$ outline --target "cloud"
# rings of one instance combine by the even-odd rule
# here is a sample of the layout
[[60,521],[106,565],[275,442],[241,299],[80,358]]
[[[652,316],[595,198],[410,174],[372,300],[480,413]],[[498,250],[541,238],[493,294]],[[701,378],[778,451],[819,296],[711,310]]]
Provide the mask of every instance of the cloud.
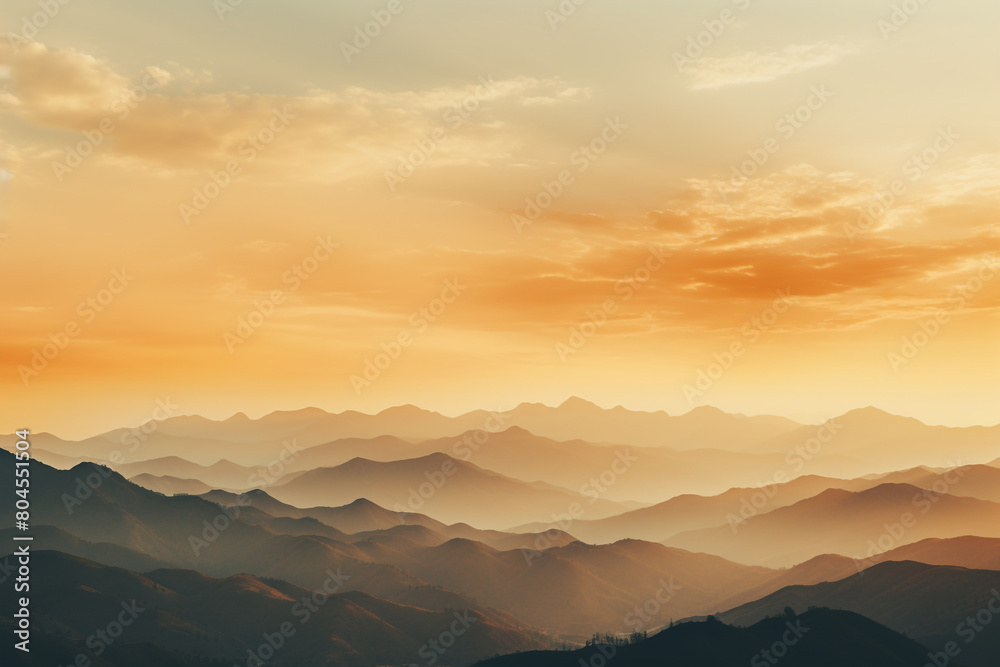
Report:
[[[105,163],[140,168],[198,169],[213,168],[237,158],[247,139],[266,131],[276,109],[293,117],[278,142],[261,152],[262,161],[278,164],[287,177],[327,180],[365,173],[379,173],[435,131],[462,129],[435,148],[435,163],[439,166],[508,159],[512,146],[519,144],[519,128],[496,110],[535,105],[571,104],[590,95],[589,89],[572,86],[557,79],[540,79],[521,76],[499,79],[488,76],[463,84],[419,90],[380,91],[352,85],[335,91],[316,87],[297,94],[255,94],[233,91],[202,92],[198,86],[211,84],[210,73],[197,74],[176,63],[148,67],[133,81],[114,70],[106,61],[73,49],[49,48],[35,41],[15,49],[0,43],[0,65],[9,69],[0,92],[0,110],[41,128],[92,133],[110,119],[114,127],[100,153]],[[62,148],[66,137],[60,136],[52,144]]]
[[857,46],[849,44],[816,43],[818,44],[790,45],[778,51],[766,52],[745,52],[719,57],[703,57],[692,62],[688,67],[692,80],[691,87],[696,90],[713,89],[726,86],[766,82],[836,62],[843,57],[858,52]]

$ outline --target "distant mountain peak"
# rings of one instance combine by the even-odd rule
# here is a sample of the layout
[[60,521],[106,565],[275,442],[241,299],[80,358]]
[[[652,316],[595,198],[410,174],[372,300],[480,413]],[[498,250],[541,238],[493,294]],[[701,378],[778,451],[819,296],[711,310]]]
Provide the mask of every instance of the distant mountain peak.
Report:
[[920,420],[910,417],[902,416],[894,414],[873,406],[865,406],[867,407],[851,410],[844,414],[839,418],[845,421],[867,423],[874,421],[881,423],[891,422],[900,423],[911,423],[913,426],[924,425]]
[[361,497],[348,504],[344,505],[343,508],[360,509],[383,509],[381,506],[366,498]]
[[576,396],[571,396],[558,406],[559,409],[580,410],[582,409],[604,411],[601,407],[592,402]]
[[733,416],[714,406],[706,405],[698,406],[693,408],[682,416]]
[[524,436],[537,437],[527,429],[518,425],[514,425],[496,433],[499,434],[522,437]]
[[376,416],[395,415],[409,416],[420,415],[437,415],[438,413],[410,404],[405,404],[388,408],[387,408],[377,413]]

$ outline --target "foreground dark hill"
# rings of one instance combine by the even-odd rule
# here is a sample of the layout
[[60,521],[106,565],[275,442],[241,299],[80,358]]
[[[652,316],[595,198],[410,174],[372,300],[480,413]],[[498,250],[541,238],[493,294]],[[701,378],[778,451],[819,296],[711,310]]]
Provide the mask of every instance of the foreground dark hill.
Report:
[[656,665],[676,665],[686,667],[754,667],[777,664],[788,667],[922,667],[926,662],[926,649],[912,640],[857,614],[825,609],[813,609],[795,618],[775,618],[763,620],[748,628],[732,627],[716,621],[694,622],[677,625],[636,644],[621,647],[599,646],[572,651],[544,651],[505,656],[484,661],[477,667],[575,667],[607,664],[616,667],[650,667]]
[[1000,539],[964,536],[955,538],[943,539],[932,538],[894,549],[869,559],[861,560],[830,554],[822,555],[790,568],[778,571],[775,576],[759,586],[738,593],[720,604],[720,609],[730,609],[759,599],[788,586],[803,585],[840,581],[880,563],[896,561],[915,561],[920,563],[983,570],[1000,570]]
[[446,653],[448,664],[465,665],[495,653],[544,647],[546,642],[520,625],[510,625],[509,618],[490,614],[479,609],[429,610],[385,601],[360,593],[335,593],[340,582],[335,571],[327,578],[326,589],[334,594],[327,598],[314,596],[314,592],[277,580],[264,581],[244,574],[218,580],[190,570],[159,570],[141,575],[123,569],[111,568],[56,552],[35,552],[32,564],[47,575],[33,580],[33,623],[73,642],[87,655],[85,639],[128,609],[133,619],[115,643],[120,646],[142,643],[158,646],[163,651],[245,665],[249,650],[255,650],[286,623],[292,629],[274,651],[274,664],[316,667],[345,667],[424,662],[428,642],[450,629],[459,618],[460,638]]
[[824,606],[856,612],[917,640],[933,651],[941,651],[948,642],[956,642],[962,650],[957,662],[975,667],[994,667],[1000,652],[1000,572],[933,565],[905,561],[882,563],[840,581],[809,586],[792,586],[719,615],[724,622],[742,625],[755,623],[767,616],[780,613],[787,605],[797,610],[813,606]]

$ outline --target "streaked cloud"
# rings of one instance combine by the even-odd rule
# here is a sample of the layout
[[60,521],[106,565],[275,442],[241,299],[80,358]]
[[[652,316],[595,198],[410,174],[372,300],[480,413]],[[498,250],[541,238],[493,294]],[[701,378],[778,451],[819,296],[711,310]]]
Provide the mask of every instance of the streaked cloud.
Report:
[[698,90],[721,88],[727,86],[767,82],[808,70],[829,65],[846,56],[857,52],[858,48],[851,44],[818,43],[789,45],[778,51],[751,51],[716,57],[706,56],[695,60],[686,67],[690,70],[691,88]]

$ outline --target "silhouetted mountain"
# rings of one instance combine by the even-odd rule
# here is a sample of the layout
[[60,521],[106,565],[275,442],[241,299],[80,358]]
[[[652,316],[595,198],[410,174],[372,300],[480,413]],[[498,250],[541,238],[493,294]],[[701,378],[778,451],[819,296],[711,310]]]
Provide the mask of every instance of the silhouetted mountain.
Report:
[[[874,480],[846,480],[814,476],[804,476],[783,484],[775,484],[752,488],[734,488],[715,496],[681,495],[656,505],[597,520],[580,519],[572,524],[573,532],[579,538],[592,543],[604,543],[630,538],[660,541],[682,532],[739,523],[748,518],[810,498],[829,489],[862,490],[878,485]],[[517,530],[539,530],[544,524],[527,524]]]
[[[33,508],[33,521],[53,524],[72,534],[98,542],[110,542],[164,561],[225,577],[239,571],[286,580],[305,587],[319,586],[326,569],[341,569],[352,577],[345,588],[391,598],[410,588],[429,585],[444,588],[515,615],[536,627],[583,636],[594,628],[628,624],[626,617],[675,580],[680,587],[645,623],[658,626],[668,620],[667,614],[678,617],[714,611],[718,602],[773,577],[773,572],[635,540],[596,548],[576,542],[560,548],[539,535],[528,550],[501,551],[467,539],[452,539],[443,543],[431,527],[398,526],[380,534],[338,539],[308,534],[281,534],[274,531],[308,532],[314,517],[281,517],[287,525],[275,525],[275,519],[258,507],[246,507],[234,519],[218,505],[197,497],[168,497],[137,487],[110,470],[97,471],[93,465],[58,472],[37,462],[33,469],[33,492],[39,500]],[[60,499],[63,493],[74,493],[77,480],[101,474],[103,482],[69,515]],[[383,509],[364,501],[340,509],[340,513],[380,515]],[[225,517],[214,532],[205,527]],[[565,540],[564,532],[552,537]]]
[[626,632],[636,626],[655,628],[668,624],[671,618],[715,612],[722,600],[773,577],[774,571],[738,565],[713,556],[694,554],[647,542],[625,541],[611,545],[593,546],[578,542],[541,551],[498,551],[475,541],[457,539],[433,548],[415,548],[382,557],[423,579],[511,613],[537,629],[582,637],[597,628]]
[[[128,611],[131,621],[114,643],[120,647],[141,642],[158,646],[164,651],[242,664],[271,636],[287,628],[273,652],[274,664],[308,666],[362,666],[422,662],[433,653],[428,642],[455,627],[460,630],[452,647],[436,655],[455,665],[464,665],[498,652],[545,647],[540,637],[508,624],[508,618],[479,609],[438,611],[405,606],[360,593],[341,593],[317,598],[312,591],[278,580],[263,581],[245,574],[218,580],[190,570],[160,570],[141,575],[123,569],[111,568],[61,553],[44,551],[33,553],[33,564],[47,576],[32,580],[32,620],[37,626],[56,629],[58,635],[79,641]],[[336,571],[326,575],[326,592],[336,592],[339,580]]]
[[773,510],[755,517],[735,528],[728,525],[678,534],[663,543],[689,550],[710,553],[751,564],[774,566],[790,566],[819,555],[833,553],[859,559],[930,537],[946,538],[973,534],[1000,538],[1000,504],[977,499],[935,494],[910,485],[896,484],[881,484],[873,488],[856,493],[833,489],[790,506]]
[[[1000,425],[989,427],[980,426],[962,427],[929,426],[916,419],[894,415],[872,407],[849,411],[831,420],[836,429],[826,442],[819,443],[816,454],[823,453],[809,463],[811,472],[844,477],[855,477],[868,474],[875,470],[897,470],[919,466],[951,467],[990,460],[995,457],[1000,436]],[[816,438],[818,428],[814,426],[803,426],[760,444],[754,451],[766,452],[773,451],[790,452]],[[856,469],[850,470],[830,468],[827,461],[829,456],[841,456],[863,462],[867,470]]]
[[183,479],[170,476],[158,476],[147,474],[140,474],[129,478],[129,481],[148,489],[164,495],[200,495],[212,490],[212,487],[198,480],[192,479]]
[[651,412],[631,411],[620,406],[610,409],[603,409],[588,401],[572,396],[556,408],[536,403],[523,403],[509,412],[508,424],[521,427],[535,434],[561,441],[581,439],[591,442],[604,442],[656,447],[665,446],[678,450],[705,448],[744,449],[796,428],[798,424],[785,418],[768,416],[754,417],[726,413],[715,408],[701,407],[680,416],[671,416],[661,411]]
[[860,563],[851,558],[837,555],[825,554],[811,559],[787,569],[777,571],[773,577],[756,587],[741,591],[719,603],[719,609],[729,609],[756,600],[788,586],[799,585],[809,585],[840,580],[857,573],[860,567],[864,568],[868,563]]
[[[917,640],[934,652],[942,651],[947,643],[954,641],[962,653],[954,661],[974,667],[993,667],[1000,652],[1000,624],[986,622],[987,617],[994,618],[1000,606],[1000,572],[931,565],[907,561],[882,563],[840,581],[809,586],[794,586],[783,589],[764,598],[721,614],[720,619],[728,623],[744,625],[755,623],[766,616],[780,613],[787,605],[797,610],[816,605],[856,612]],[[978,622],[981,631],[975,631]]]
[[[81,654],[87,662],[79,663],[92,667],[219,667],[217,662],[180,654],[150,643],[118,644],[95,643],[95,648],[103,648],[101,656],[96,656],[93,651],[81,653],[81,640],[58,636],[36,626],[32,628],[30,653],[15,649],[13,641],[0,643],[0,664],[22,667],[51,667],[55,665],[74,665]],[[0,633],[11,637],[16,626],[7,613],[0,617]]]
[[[164,496],[131,483],[109,469],[89,464],[82,464],[68,471],[59,471],[35,461],[32,467],[32,524],[51,525],[89,542],[115,544],[147,555],[157,560],[222,576],[241,571],[287,579],[303,586],[315,586],[322,572],[331,567],[342,567],[353,576],[351,586],[376,594],[427,583],[391,566],[378,564],[365,551],[346,543],[315,535],[285,534],[271,530],[260,515],[244,522],[237,511],[224,509],[216,504],[195,496]],[[10,528],[13,523],[13,514],[0,516],[0,528]],[[7,452],[0,452],[0,467],[7,467],[14,457]],[[300,527],[309,518],[295,519]],[[287,526],[276,524],[276,529],[288,530]]]
[[[530,548],[537,542],[540,537],[538,533],[516,533],[477,529],[463,523],[449,525],[415,512],[392,512],[364,498],[360,498],[342,507],[313,507],[301,509],[276,500],[262,490],[255,490],[242,495],[242,501],[245,505],[258,508],[275,517],[312,518],[350,535],[365,534],[411,525],[424,527],[448,539],[461,538],[476,540],[500,550]],[[202,495],[202,497],[222,505],[232,506],[240,503],[240,495],[216,490]],[[563,531],[545,531],[545,541],[555,546],[561,546],[576,541],[575,537]]]
[[668,447],[640,447],[629,445],[599,445],[579,439],[562,441],[536,435],[518,425],[487,436],[474,430],[459,436],[420,443],[420,447],[447,453],[489,470],[518,479],[529,481],[540,480],[570,489],[599,488],[602,498],[621,501],[657,502],[682,493],[704,493],[721,492],[736,486],[753,484],[772,475],[784,462],[784,455],[747,453],[708,448],[678,451]]
[[795,422],[779,417],[748,417],[728,414],[711,408],[700,408],[676,418],[662,412],[638,412],[619,407],[607,410],[578,398],[571,398],[556,408],[527,402],[502,415],[480,409],[452,418],[410,405],[392,407],[373,415],[352,411],[332,414],[316,408],[274,412],[254,421],[242,413],[218,422],[198,416],[179,416],[149,422],[138,429],[117,429],[75,443],[44,433],[33,434],[34,445],[56,454],[93,460],[113,460],[113,452],[129,451],[128,461],[176,456],[208,466],[222,456],[244,465],[262,465],[274,459],[283,441],[294,439],[301,448],[347,439],[368,439],[390,436],[412,442],[455,436],[476,429],[499,430],[517,425],[536,434],[562,441],[580,439],[640,446],[667,446],[677,449],[715,448],[744,449],[796,428]]
[[164,476],[188,480],[196,480],[212,488],[236,489],[240,491],[260,485],[260,475],[254,469],[237,464],[225,459],[219,460],[208,466],[199,465],[177,456],[171,456],[131,463],[109,464],[113,469],[130,479],[142,474],[160,477]]
[[600,645],[573,651],[530,652],[491,659],[480,663],[478,667],[575,667],[607,664],[616,667],[648,667],[654,665],[682,665],[686,667],[740,667],[779,664],[785,667],[922,667],[926,661],[926,650],[919,644],[862,616],[848,612],[816,608],[794,618],[768,618],[746,629],[732,627],[716,621],[694,622],[677,625],[635,644],[616,647]]
[[390,462],[376,462],[365,459],[354,459],[340,466],[290,475],[268,489],[269,494],[282,501],[300,506],[339,505],[361,497],[367,497],[378,504],[397,511],[422,511],[448,523],[465,522],[496,529],[501,529],[567,512],[573,506],[585,507],[588,514],[598,517],[619,513],[625,509],[622,505],[600,498],[596,490],[587,495],[539,482],[523,482],[492,472],[442,453],[435,453],[422,458]]
[[878,480],[883,483],[905,483],[928,490],[944,492],[954,496],[969,497],[1000,503],[1000,469],[985,465],[966,465],[943,472],[930,471],[924,468],[918,468],[887,475]]
[[934,565],[944,565],[962,567],[971,569],[1000,570],[1000,539],[968,536],[945,539],[932,538],[897,548],[878,556],[874,561],[898,561],[909,560]]
[[[32,550],[43,550],[58,551],[77,556],[103,564],[141,572],[170,566],[170,564],[135,550],[112,543],[96,543],[85,540],[53,526],[35,524],[31,525],[32,546]],[[0,543],[8,545],[15,544],[11,538],[21,532],[11,528],[0,529]],[[8,567],[17,565],[12,559],[2,565]]]

